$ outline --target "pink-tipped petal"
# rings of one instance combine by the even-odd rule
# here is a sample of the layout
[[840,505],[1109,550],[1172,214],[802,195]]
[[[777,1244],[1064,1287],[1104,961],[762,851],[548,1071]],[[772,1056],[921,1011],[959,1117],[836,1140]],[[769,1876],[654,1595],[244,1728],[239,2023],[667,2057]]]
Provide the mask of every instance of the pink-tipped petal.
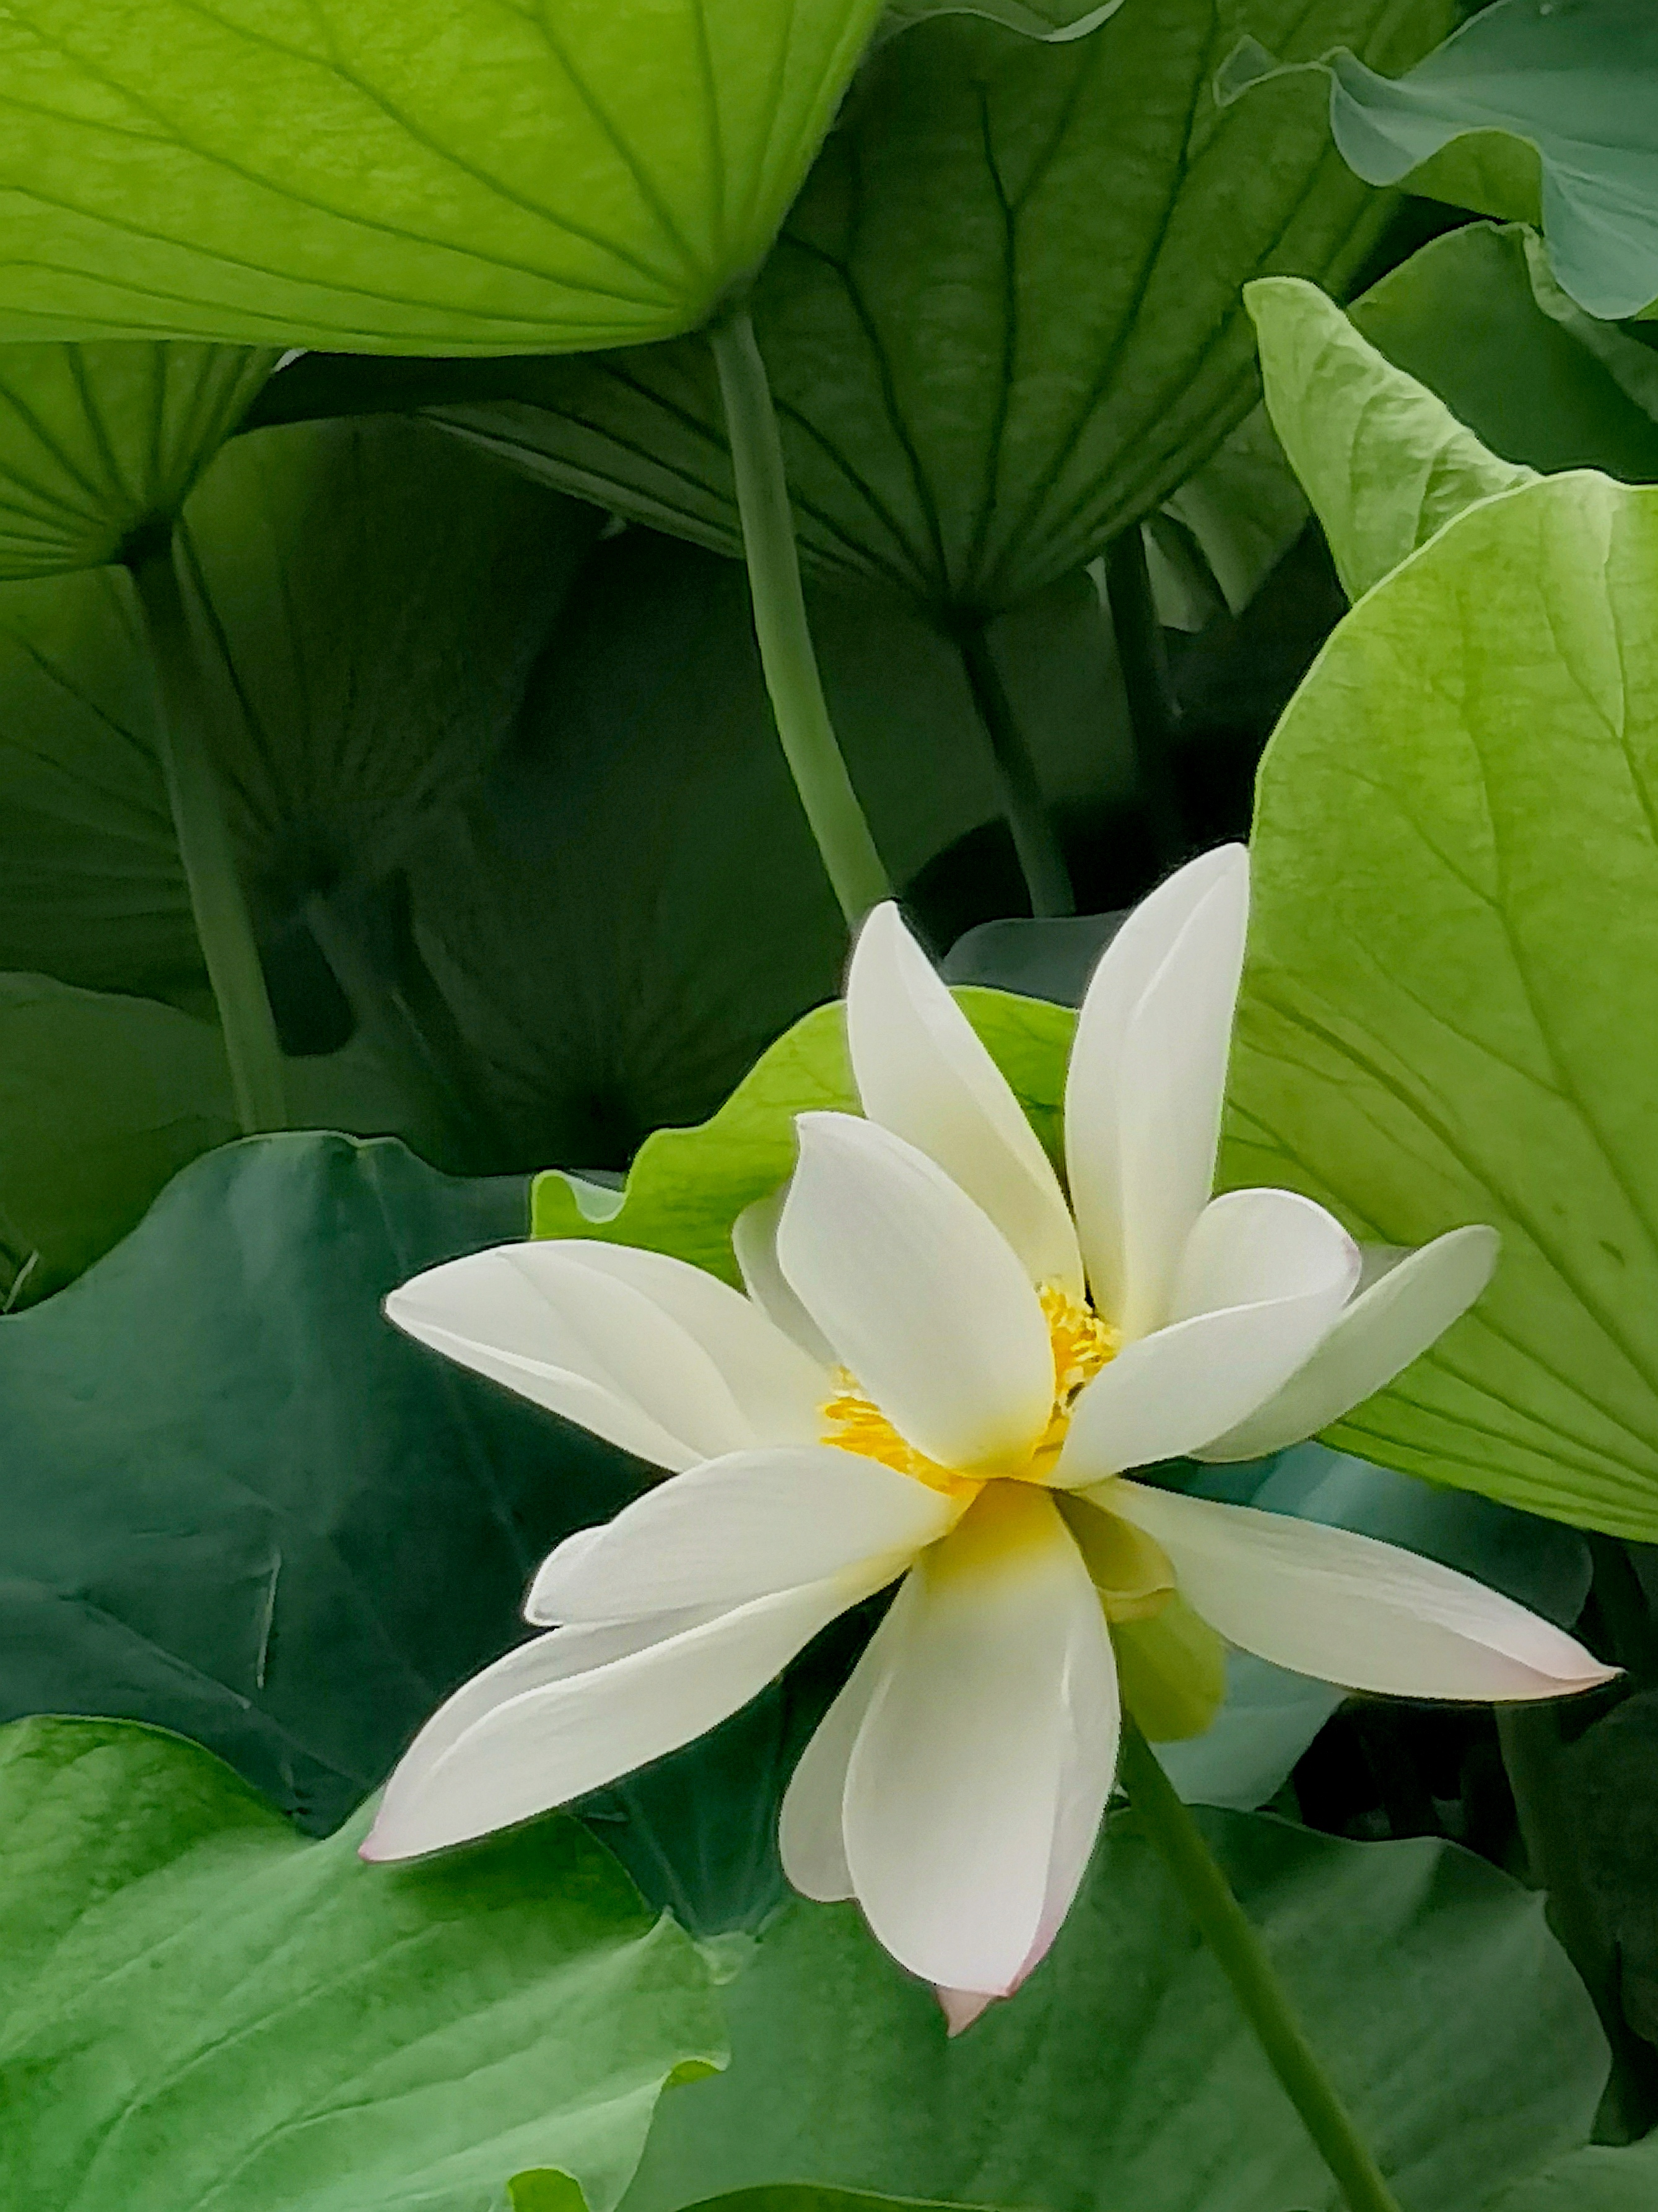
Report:
[[1182,1596],[1228,1641],[1274,1664],[1357,1691],[1438,1700],[1511,1701],[1550,1698],[1595,1687],[1615,1676],[1564,1631],[1465,1575],[1379,1540],[1284,1515],[1197,1498],[1121,1480],[1090,1493],[1093,1502],[1128,1519],[1157,1540],[1175,1567]]
[[1083,1563],[1051,1500],[1033,1485],[993,1484],[950,1538],[926,1555],[894,1600],[887,1661],[852,1749],[845,1790],[845,1853],[856,1893],[878,1940],[909,1970],[942,1989],[1005,1994],[1018,1984],[1075,1893],[1112,1784],[1115,1753],[1116,1681],[1103,1615]]

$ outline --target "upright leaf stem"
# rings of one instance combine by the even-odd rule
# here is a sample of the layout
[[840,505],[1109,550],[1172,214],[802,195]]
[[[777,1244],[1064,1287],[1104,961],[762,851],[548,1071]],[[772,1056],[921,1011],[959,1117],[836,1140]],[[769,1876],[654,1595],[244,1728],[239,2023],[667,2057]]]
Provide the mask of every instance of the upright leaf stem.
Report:
[[1031,757],[981,623],[968,617],[957,628],[956,637],[970,689],[990,743],[1004,810],[1029,893],[1034,917],[1069,917],[1076,913],[1074,890]]
[[1121,1775],[1131,1804],[1148,1828],[1196,1924],[1225,1975],[1260,2045],[1351,2212],[1400,2212],[1400,2209],[1334,2087],[1325,2074],[1270,1963],[1262,1942],[1233,1895],[1198,1827],[1133,1720],[1125,1722]]
[[808,626],[782,451],[768,377],[746,306],[739,306],[708,331],[725,408],[759,649],[780,739],[830,882],[850,926],[891,893],[886,874],[842,757],[829,714]]
[[1139,783],[1157,860],[1168,868],[1186,856],[1187,837],[1173,768],[1175,714],[1161,626],[1157,618],[1141,528],[1133,523],[1112,542],[1104,561],[1107,596],[1127,702]]
[[196,925],[220,1018],[239,1123],[245,1135],[282,1129],[288,1126],[282,1054],[255,936],[206,738],[210,717],[168,534],[145,544],[128,562],[148,636],[159,699],[163,769]]

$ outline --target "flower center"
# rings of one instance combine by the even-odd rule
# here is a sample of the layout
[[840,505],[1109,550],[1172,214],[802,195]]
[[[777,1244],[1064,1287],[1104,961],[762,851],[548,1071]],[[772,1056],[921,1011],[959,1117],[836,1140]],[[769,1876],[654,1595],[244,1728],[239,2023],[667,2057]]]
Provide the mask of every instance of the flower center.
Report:
[[[1077,1397],[1088,1382],[1114,1357],[1121,1344],[1121,1333],[1085,1304],[1050,1285],[1038,1293],[1049,1328],[1054,1368],[1054,1395],[1048,1425],[1024,1466],[1002,1471],[1017,1480],[1045,1482],[1062,1446]],[[838,1389],[822,1408],[824,1443],[880,1462],[950,1496],[972,1496],[986,1478],[963,1474],[931,1461],[908,1443],[847,1369],[837,1370]]]

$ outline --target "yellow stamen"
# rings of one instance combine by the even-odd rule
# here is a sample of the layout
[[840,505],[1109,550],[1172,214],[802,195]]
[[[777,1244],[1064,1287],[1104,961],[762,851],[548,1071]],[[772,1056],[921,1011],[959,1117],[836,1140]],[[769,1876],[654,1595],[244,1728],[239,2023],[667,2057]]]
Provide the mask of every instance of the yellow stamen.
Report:
[[[1120,1332],[1084,1304],[1050,1285],[1038,1293],[1049,1326],[1054,1366],[1054,1395],[1050,1419],[1029,1459],[1022,1466],[996,1471],[1018,1480],[1045,1482],[1063,1443],[1076,1399],[1085,1384],[1116,1354],[1121,1341]],[[906,1440],[847,1370],[836,1370],[837,1391],[823,1407],[823,1443],[878,1461],[949,1496],[972,1496],[985,1478],[950,1470],[926,1458]]]

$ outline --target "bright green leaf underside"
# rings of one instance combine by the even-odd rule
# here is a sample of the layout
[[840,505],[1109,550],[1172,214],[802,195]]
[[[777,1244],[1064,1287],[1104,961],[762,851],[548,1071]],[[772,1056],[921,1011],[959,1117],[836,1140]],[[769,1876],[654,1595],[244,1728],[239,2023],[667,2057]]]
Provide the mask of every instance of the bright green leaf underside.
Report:
[[180,337],[383,351],[503,352],[635,343],[690,328],[765,251],[814,154],[879,12],[880,0],[567,0],[543,8],[508,0],[15,0],[0,23],[0,258],[9,272],[0,337]]
[[0,351],[0,580],[58,573],[116,560],[128,536],[146,525],[171,522],[201,470],[230,433],[280,357],[275,349],[190,345],[109,343],[94,345],[22,344]]
[[[568,1180],[556,1170],[539,1176],[533,1186],[533,1235],[592,1237],[665,1251],[733,1282],[738,1280],[729,1232],[743,1207],[775,1190],[792,1173],[795,1160],[794,1115],[812,1109],[859,1110],[846,1050],[844,1009],[837,1003],[810,1012],[767,1051],[718,1113],[696,1129],[660,1129],[646,1139],[629,1173],[623,1205],[609,1220],[596,1222],[582,1212]],[[995,991],[969,988],[956,995],[1052,1153],[1057,1152],[1065,1070],[1076,1018],[1071,1010]]]
[[496,2200],[511,2172],[528,2163],[555,2164],[578,2177],[595,2212],[612,2205],[630,2175],[659,2092],[677,2068],[720,2060],[722,2037],[704,1961],[671,1920],[655,1921],[614,1861],[572,1820],[560,1816],[427,1868],[368,1869],[355,1856],[360,1823],[325,1843],[306,1843],[218,1761],[192,1744],[125,1723],[41,1720],[0,1734],[0,2191],[9,2212],[173,2212],[222,2205],[242,2212],[469,2212]]
[[1461,1222],[1491,1221],[1504,1238],[1498,1276],[1476,1309],[1396,1384],[1361,1407],[1335,1433],[1364,1455],[1565,1520],[1638,1539],[1658,1538],[1658,1152],[1652,1138],[1658,1087],[1658,493],[1585,473],[1555,477],[1470,509],[1366,599],[1337,630],[1279,726],[1261,770],[1254,843],[1254,914],[1234,1059],[1228,1179],[1290,1183],[1328,1200],[1360,1235],[1414,1244]]
[[[1315,275],[1339,290],[1374,241],[1387,206],[1355,179],[1333,149],[1318,86],[1287,81],[1224,111],[1211,89],[1243,14],[1233,0],[1135,0],[1083,39],[1054,46],[966,15],[922,24],[891,40],[863,73],[761,273],[751,304],[778,404],[804,559],[822,575],[898,591],[943,616],[995,613],[1079,568],[1199,467],[1255,399],[1253,342],[1238,288],[1260,269]],[[707,348],[698,342],[574,362],[432,365],[380,386],[380,404],[431,405],[448,426],[564,488],[729,553],[741,547],[718,391]],[[1255,0],[1247,15],[1302,58],[1347,40],[1387,68],[1417,58],[1446,25],[1443,0]],[[302,362],[269,394],[269,404],[337,404],[376,386],[377,368]]]
[[[734,2053],[727,2074],[677,2092],[660,2106],[626,2212],[666,2212],[763,2182],[804,2181],[912,2197],[1088,2212],[1269,2212],[1333,2205],[1328,2180],[1150,1844],[1130,1816],[1110,1824],[1084,1891],[1049,1954],[1019,1993],[950,2042],[933,1995],[879,1952],[854,1906],[793,1904],[762,1934],[756,1958],[724,1992]],[[1204,1814],[1206,1831],[1401,2203],[1413,2212],[1469,2212],[1488,2192],[1582,2142],[1606,2073],[1605,2048],[1581,1985],[1547,1931],[1538,1900],[1472,1855],[1434,1841],[1355,1845],[1250,1814]]]

